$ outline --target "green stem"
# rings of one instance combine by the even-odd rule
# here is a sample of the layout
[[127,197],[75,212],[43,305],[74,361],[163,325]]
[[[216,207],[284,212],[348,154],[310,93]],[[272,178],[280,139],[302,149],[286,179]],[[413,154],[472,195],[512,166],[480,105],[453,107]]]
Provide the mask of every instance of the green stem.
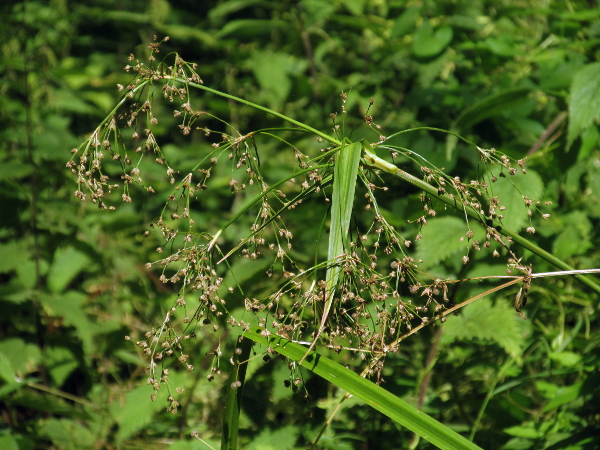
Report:
[[340,141],[318,130],[271,109],[236,96],[210,88],[201,84],[190,82],[183,78],[164,75],[163,79],[170,79],[205,91],[246,105],[258,110],[260,110],[297,126],[316,135],[337,146],[341,145]]

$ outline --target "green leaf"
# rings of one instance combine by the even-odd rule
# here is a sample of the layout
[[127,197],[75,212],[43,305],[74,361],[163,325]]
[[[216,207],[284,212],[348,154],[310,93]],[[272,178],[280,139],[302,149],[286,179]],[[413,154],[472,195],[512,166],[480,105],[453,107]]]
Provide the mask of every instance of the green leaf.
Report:
[[48,276],[48,286],[52,292],[57,293],[63,291],[67,286],[89,263],[89,258],[83,253],[72,247],[58,248],[55,253],[54,260],[50,268]]
[[496,172],[497,181],[490,186],[492,196],[497,196],[501,206],[505,206],[506,210],[502,213],[504,216],[502,223],[505,227],[515,232],[530,224],[530,220],[527,212],[528,208],[524,202],[523,195],[534,201],[534,205],[531,207],[532,213],[536,213],[535,208],[535,201],[541,201],[544,193],[544,184],[542,178],[535,171],[527,169],[527,174],[519,174],[515,176],[500,177]]
[[441,342],[448,345],[455,341],[476,340],[485,343],[496,343],[514,358],[518,358],[525,344],[525,334],[527,327],[527,322],[520,318],[509,304],[505,301],[498,301],[494,304],[487,299],[481,299],[462,308],[460,316],[448,316]]
[[279,336],[274,335],[266,336],[265,330],[257,328],[245,332],[244,336],[254,341],[270,347],[279,353],[295,361],[302,361],[302,366],[308,369],[342,389],[359,398],[369,405],[420,436],[441,449],[478,449],[479,447],[454,431],[405,401],[339,364],[315,352],[310,351],[307,356],[306,348]]
[[28,261],[29,251],[27,244],[24,240],[16,240],[9,242],[0,244],[0,273],[8,273],[18,268],[22,264]]
[[110,412],[120,426],[115,436],[117,443],[121,443],[128,438],[144,428],[151,424],[155,413],[159,410],[165,408],[164,398],[166,395],[166,388],[164,388],[165,392],[159,392],[159,396],[160,400],[153,402],[150,397],[153,392],[152,387],[145,385],[141,385],[126,394],[125,399],[117,399],[114,403],[110,405]]
[[572,402],[579,398],[583,384],[583,382],[579,382],[572,385],[560,387],[555,393],[548,404],[543,408],[542,412],[550,411],[557,408],[561,406]]
[[0,351],[6,358],[9,362],[11,368],[16,372],[27,374],[38,370],[38,365],[41,360],[41,352],[38,346],[33,344],[27,343],[19,338],[9,338],[0,341]]
[[569,110],[568,147],[570,147],[576,138],[580,136],[584,130],[594,123],[600,121],[600,63],[594,63],[585,66],[577,72],[572,83],[570,93]]
[[76,329],[78,337],[80,338],[87,354],[93,351],[93,334],[96,328],[94,324],[89,320],[83,308],[87,297],[81,293],[73,291],[65,292],[67,293],[48,296],[44,298],[44,304],[49,314],[63,318],[66,325],[71,325]]
[[254,73],[262,89],[269,97],[272,104],[279,105],[283,104],[289,94],[292,84],[290,75],[299,74],[304,70],[306,63],[287,53],[267,51],[258,51],[252,56],[251,63]]
[[527,100],[527,96],[531,89],[524,86],[520,88],[509,89],[487,97],[477,102],[461,113],[455,121],[452,128],[456,130],[465,130],[482,121],[490,117],[506,112],[517,105]]
[[[330,232],[328,250],[328,260],[333,263],[338,258],[343,255],[348,247],[349,228],[353,207],[354,197],[362,146],[361,142],[355,142],[350,144],[342,145],[337,155],[337,159],[334,168],[334,177],[332,197]],[[332,299],[342,268],[338,265],[333,265],[328,267],[326,279],[328,290],[328,294]]]
[[536,429],[531,426],[514,426],[512,427],[508,427],[503,430],[506,434],[517,437],[528,439],[536,439],[540,438],[540,433]]
[[247,448],[250,450],[291,450],[295,448],[295,444],[299,431],[298,427],[293,425],[288,425],[275,430],[264,429],[252,442],[248,444]]
[[[446,259],[460,252],[467,254],[469,245],[465,236],[468,230],[468,226],[463,220],[456,217],[448,216],[428,220],[427,225],[423,227],[421,232],[422,238],[417,244],[417,259],[423,260],[422,266],[423,268],[435,266]],[[483,237],[480,226],[475,221],[471,221],[471,229],[476,233],[474,240]]]
[[[484,120],[497,115],[508,112],[527,100],[527,98],[530,88],[517,88],[513,89],[509,89],[487,97],[477,102],[462,112],[454,122],[450,130],[458,133],[469,129],[474,125]],[[452,134],[448,134],[446,140],[446,158],[450,160],[459,138]]]
[[415,32],[413,40],[413,50],[416,56],[419,57],[427,58],[435,56],[443,51],[449,44],[452,40],[453,36],[453,29],[449,26],[442,26],[434,31],[428,20],[425,20],[421,26]]
[[41,421],[38,425],[40,434],[49,438],[55,444],[56,448],[78,450],[76,449],[94,448],[95,441],[95,437],[90,430],[75,420],[65,419],[49,419]]
[[3,435],[1,436],[0,437],[0,447],[4,450],[19,450],[19,446],[17,442],[13,436],[9,435]]
[[12,365],[10,360],[4,353],[0,352],[0,378],[9,383],[15,381],[16,376],[16,372]]
[[551,360],[553,360],[566,367],[575,367],[581,364],[582,355],[578,354],[568,351],[562,351],[560,352],[553,352],[548,355]]
[[44,352],[45,364],[56,386],[61,387],[67,378],[79,364],[71,351],[63,347],[47,347]]

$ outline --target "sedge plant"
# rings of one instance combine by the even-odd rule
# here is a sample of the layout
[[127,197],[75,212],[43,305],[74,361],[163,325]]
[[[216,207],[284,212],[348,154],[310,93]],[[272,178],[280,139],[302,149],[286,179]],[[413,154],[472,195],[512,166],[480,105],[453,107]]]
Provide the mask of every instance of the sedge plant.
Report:
[[[364,402],[441,449],[478,448],[474,443],[378,385],[385,357],[400,351],[402,341],[426,326],[439,325],[463,306],[509,286],[520,286],[513,305],[518,313],[525,306],[529,287],[538,276],[571,275],[599,294],[600,285],[502,224],[506,208],[494,194],[494,184],[499,177],[526,176],[525,160],[514,161],[494,149],[483,149],[462,138],[481,161],[480,179],[465,181],[442,170],[411,150],[394,144],[394,137],[416,129],[385,136],[367,111],[362,123],[373,139],[352,140],[352,129],[346,126],[344,104],[348,94],[342,93],[342,115],[332,114],[331,134],[265,107],[204,85],[196,67],[174,53],[157,62],[160,42],[153,42],[148,63],[131,58],[126,70],[134,75],[117,104],[83,144],[73,150],[68,166],[77,179],[76,197],[110,211],[134,200],[133,187],[140,186],[150,195],[160,195],[150,184],[154,176],[165,176],[171,188],[162,211],[144,234],[160,236],[159,257],[146,268],[157,272],[161,283],[177,286],[177,297],[154,328],[136,343],[147,356],[152,399],[161,388],[169,389],[169,366],[178,363],[193,372],[195,356],[186,354],[186,341],[203,333],[217,333],[225,327],[240,336],[231,363],[221,448],[236,448],[246,366],[255,343],[288,359],[291,372],[306,368]],[[420,231],[443,209],[456,211],[465,223],[463,264],[468,263],[472,251],[486,251],[506,259],[509,274],[498,274],[499,286],[451,305],[448,291],[458,280],[444,279],[425,273],[411,251],[422,237]],[[201,110],[194,92],[225,98],[283,121],[287,125],[242,132],[213,113]],[[202,137],[194,161],[183,170],[173,164],[155,132],[166,104],[183,137]],[[420,192],[423,214],[415,218],[392,218],[379,203],[380,194],[388,195],[390,180],[398,179]],[[197,219],[195,210],[205,196],[228,190],[234,201],[231,213],[210,223]],[[322,217],[312,223],[314,248],[295,249],[294,226],[288,219],[303,208],[322,212]],[[236,277],[236,264],[241,260],[262,268],[266,281],[259,297],[248,296]],[[518,245],[559,268],[559,272],[536,274],[513,250]],[[288,155],[289,167],[266,173],[264,157],[270,139]],[[354,352],[364,358],[364,369],[360,375],[328,358],[325,351]],[[208,382],[220,375],[221,347],[208,356],[214,358],[207,376]],[[391,224],[399,219],[412,221],[416,234],[409,238]],[[522,196],[529,213],[546,215],[539,200]],[[396,161],[407,161],[420,169],[415,174],[402,169]],[[180,403],[170,391],[168,408],[175,413]]]

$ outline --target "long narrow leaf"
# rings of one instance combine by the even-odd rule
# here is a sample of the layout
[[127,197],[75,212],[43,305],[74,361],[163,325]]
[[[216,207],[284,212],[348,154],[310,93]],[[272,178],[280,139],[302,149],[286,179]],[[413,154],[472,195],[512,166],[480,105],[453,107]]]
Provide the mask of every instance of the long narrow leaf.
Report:
[[339,264],[339,258],[344,255],[348,247],[349,228],[352,212],[354,197],[362,146],[360,142],[350,143],[344,141],[337,155],[334,167],[334,174],[332,198],[330,230],[328,249],[328,258],[329,264],[326,274],[326,280],[325,303],[319,327],[310,346],[309,351],[313,349],[326,324],[332,305],[336,288],[342,268]]
[[229,384],[227,388],[225,411],[223,421],[223,428],[221,446],[221,450],[235,450],[237,446],[239,417],[241,409],[241,402],[247,367],[248,366],[245,362],[249,359],[252,343],[251,339],[242,338],[239,346],[241,353],[237,356],[235,365],[232,365],[230,371]]
[[[331,264],[327,271],[326,282],[328,293],[328,298],[332,300],[342,267],[333,263],[346,252],[348,245],[348,237],[359,164],[361,153],[361,142],[356,142],[341,146],[334,168],[334,175],[332,199],[330,231],[328,251],[328,259]],[[329,309],[326,304],[326,311]]]
[[274,349],[279,353],[301,364],[308,369],[342,389],[359,398],[367,404],[441,449],[448,450],[479,449],[479,447],[465,438],[405,401],[395,396],[379,386],[361,377],[349,369],[315,352],[306,353],[306,348],[277,335],[265,336],[265,330],[257,327],[244,333],[245,337]]

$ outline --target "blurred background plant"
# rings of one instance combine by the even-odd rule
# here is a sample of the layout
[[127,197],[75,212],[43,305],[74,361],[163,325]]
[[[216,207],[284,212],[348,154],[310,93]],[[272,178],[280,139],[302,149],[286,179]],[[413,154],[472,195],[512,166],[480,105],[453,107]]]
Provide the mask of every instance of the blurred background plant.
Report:
[[[152,403],[141,350],[123,337],[139,340],[159,322],[178,295],[144,264],[155,259],[161,236],[143,236],[147,226],[161,213],[165,199],[131,191],[134,201],[107,213],[73,198],[74,182],[65,166],[70,153],[111,110],[117,98],[116,85],[131,81],[123,70],[130,54],[143,55],[154,34],[172,37],[162,51],[176,50],[197,65],[205,85],[256,101],[325,131],[331,128],[330,113],[340,113],[340,92],[352,91],[344,107],[359,123],[373,98],[372,113],[384,136],[419,126],[444,128],[460,133],[483,148],[495,147],[515,159],[528,158],[527,177],[514,179],[522,193],[513,194],[508,183],[496,185],[496,194],[515,210],[522,205],[521,195],[553,202],[550,219],[542,222],[539,215],[514,214],[506,226],[519,232],[532,225],[537,231],[532,240],[579,269],[598,267],[600,200],[600,8],[593,2],[463,2],[328,0],[284,1],[267,5],[259,1],[147,2],[88,1],[85,5],[64,1],[3,3],[0,9],[5,22],[1,30],[0,161],[0,380],[1,413],[0,448],[104,448],[143,447],[206,448],[191,432],[218,448],[226,376],[217,375],[212,383],[205,381],[213,362],[202,355],[220,350],[227,356],[234,336],[212,334],[190,342],[186,353],[197,356],[193,373],[174,365],[169,376],[173,386],[183,387],[176,416],[167,411],[166,396]],[[473,303],[442,327],[426,328],[402,344],[400,353],[386,357],[383,386],[487,448],[597,448],[599,412],[598,331],[597,295],[570,278],[534,280],[522,320],[512,309],[516,289]],[[290,372],[285,361],[254,359],[249,363],[240,434],[244,448],[301,448],[313,440],[341,393],[307,372],[299,395],[286,387]],[[470,252],[470,263],[462,265],[464,225],[452,215],[430,218],[414,251],[433,275],[455,279],[504,273],[503,261]],[[350,399],[344,405],[320,443],[323,448],[381,448],[428,447],[384,417]],[[468,147],[445,134],[425,131],[399,135],[392,144],[409,149],[461,179],[475,179],[483,168]],[[385,180],[389,189],[377,198],[397,229],[414,238],[420,228],[404,222],[423,214],[417,190],[396,180]],[[182,136],[169,109],[152,111],[161,121],[153,130],[170,162],[185,167],[196,163],[199,141]],[[202,95],[200,108],[223,118],[239,132],[283,124],[224,98]],[[224,194],[201,198],[194,219],[218,230],[223,217],[231,217],[239,207],[229,198],[229,176],[220,176]],[[295,215],[292,230],[297,242],[313,241],[320,210]],[[286,158],[274,141],[262,144],[263,172],[279,177]],[[248,265],[237,282],[256,293],[270,289],[262,266]],[[451,291],[455,303],[491,287],[488,282]],[[553,269],[550,265],[520,250],[518,255],[538,273]],[[169,190],[169,179],[155,172],[150,179],[156,190]],[[360,369],[358,358],[341,354],[337,361]],[[419,169],[408,160],[397,160],[408,169]],[[226,238],[237,242],[241,226]],[[370,138],[357,129],[352,139]],[[215,131],[223,125],[215,121],[207,123]],[[300,144],[317,149],[314,139]]]

